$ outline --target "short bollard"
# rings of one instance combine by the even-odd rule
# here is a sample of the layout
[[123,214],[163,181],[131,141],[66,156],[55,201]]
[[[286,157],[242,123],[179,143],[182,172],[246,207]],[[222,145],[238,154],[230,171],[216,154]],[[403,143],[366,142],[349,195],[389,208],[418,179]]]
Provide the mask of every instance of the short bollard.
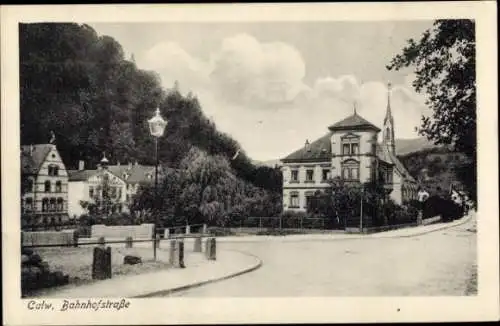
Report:
[[172,240],[170,241],[169,256],[169,263],[172,265],[174,265],[175,261],[175,257],[176,247],[177,241],[176,240]]
[[205,242],[205,251],[204,249],[205,256],[208,260],[209,256],[210,244],[210,238],[207,238]]
[[186,235],[190,234],[190,227],[188,224],[186,227],[186,232],[185,233]]
[[164,239],[168,239],[170,236],[170,232],[168,228],[164,230]]
[[160,235],[158,234],[156,234],[154,243],[155,243],[156,248],[160,248]]
[[73,233],[73,245],[74,247],[78,247],[79,241],[79,235],[78,231],[75,230]]
[[196,252],[202,252],[202,241],[201,237],[196,237],[194,243],[194,247],[193,251]]
[[178,257],[176,267],[183,268],[185,268],[184,259],[184,243],[183,241],[179,241],[178,246]]
[[133,240],[131,236],[127,236],[125,240],[126,248],[132,248],[133,246]]
[[92,269],[92,279],[102,280],[107,279],[112,277],[111,262],[111,247],[104,248],[99,246],[100,247],[94,247]]
[[105,237],[99,237],[98,240],[98,244],[102,246],[106,245],[105,244]]
[[216,238],[211,238],[209,243],[209,247],[210,247],[208,259],[211,260],[216,260]]

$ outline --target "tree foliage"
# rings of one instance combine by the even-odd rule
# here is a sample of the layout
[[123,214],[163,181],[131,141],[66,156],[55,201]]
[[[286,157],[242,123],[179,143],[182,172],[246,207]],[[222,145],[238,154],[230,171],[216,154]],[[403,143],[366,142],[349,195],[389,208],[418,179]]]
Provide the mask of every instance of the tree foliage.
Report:
[[[137,161],[143,164],[155,164],[154,151],[154,140],[149,133],[147,121],[158,107],[168,122],[164,137],[160,137],[158,157],[162,165],[180,169],[183,162],[190,161],[190,151],[194,146],[215,159],[192,161],[191,172],[202,174],[189,176],[197,180],[191,182],[204,190],[207,184],[212,185],[222,172],[230,169],[237,179],[242,179],[256,187],[266,189],[277,193],[281,191],[281,172],[277,169],[255,166],[235,140],[216,129],[215,125],[205,117],[198,99],[191,94],[183,96],[175,85],[172,89],[166,90],[161,87],[159,76],[155,72],[139,69],[133,60],[126,59],[120,43],[108,36],[99,36],[89,25],[69,23],[38,23],[34,24],[20,24],[19,38],[20,54],[21,144],[28,144],[48,142],[51,130],[55,132],[58,149],[68,169],[76,168],[79,160],[84,160],[89,168],[94,168],[104,151],[112,163]],[[185,196],[188,203],[202,196],[193,184],[191,188],[193,199],[187,192]],[[215,206],[209,204],[204,211],[212,212]],[[240,153],[235,160],[230,160],[239,149]],[[144,204],[151,203],[146,197]]]
[[426,104],[434,111],[431,117],[422,117],[422,123],[420,133],[437,144],[452,145],[454,149],[467,155],[472,161],[464,168],[470,170],[469,174],[460,174],[472,197],[476,198],[476,61],[475,36],[475,21],[459,18],[458,20],[437,20],[431,29],[425,31],[419,41],[410,39],[400,54],[396,55],[388,66],[389,70],[399,70],[410,66],[415,69],[416,80],[412,83],[417,92],[424,92],[428,95]]

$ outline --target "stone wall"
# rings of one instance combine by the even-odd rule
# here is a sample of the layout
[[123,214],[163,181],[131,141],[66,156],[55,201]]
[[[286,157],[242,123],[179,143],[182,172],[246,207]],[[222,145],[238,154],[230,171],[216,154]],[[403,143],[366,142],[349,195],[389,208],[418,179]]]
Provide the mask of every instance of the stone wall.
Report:
[[25,246],[56,245],[74,245],[74,234],[75,230],[63,230],[61,231],[48,231],[26,232],[22,232],[22,245]]
[[115,226],[108,226],[99,224],[97,225],[92,225],[91,230],[91,238],[97,238],[101,237],[108,238],[119,238],[124,239],[127,237],[131,237],[134,239],[151,239],[153,236],[154,228],[154,224],[129,225]]

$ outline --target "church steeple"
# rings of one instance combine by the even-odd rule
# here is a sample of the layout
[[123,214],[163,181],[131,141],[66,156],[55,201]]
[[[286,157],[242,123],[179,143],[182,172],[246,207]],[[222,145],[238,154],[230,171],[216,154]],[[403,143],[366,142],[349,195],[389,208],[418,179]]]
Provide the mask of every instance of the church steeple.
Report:
[[383,145],[387,147],[395,155],[395,148],[394,125],[394,121],[391,110],[391,105],[390,101],[391,91],[392,86],[390,82],[388,83],[387,104],[386,114],[384,119],[383,136]]

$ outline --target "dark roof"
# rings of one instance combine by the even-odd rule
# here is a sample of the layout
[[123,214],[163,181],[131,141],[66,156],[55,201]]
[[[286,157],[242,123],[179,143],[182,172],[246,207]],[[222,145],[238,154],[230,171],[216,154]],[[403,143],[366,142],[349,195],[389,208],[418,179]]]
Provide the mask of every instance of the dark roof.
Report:
[[49,152],[53,149],[55,145],[51,144],[36,144],[34,145],[27,145],[21,146],[21,170],[23,174],[38,174],[39,171]]
[[406,179],[413,182],[417,182],[416,181],[411,175],[403,164],[391,150],[389,150],[389,148],[383,144],[377,144],[377,155],[379,159],[383,160],[383,161],[393,165],[399,173],[400,174]]
[[[130,184],[141,183],[150,183],[154,181],[155,171],[155,167],[137,164],[132,164],[130,165],[108,165],[107,170],[112,174]],[[92,170],[73,170],[69,171],[69,181],[85,181],[99,171],[94,169]],[[159,167],[159,178],[161,178],[162,172],[161,173],[162,168]],[[167,171],[174,171],[174,169],[167,168]],[[124,174],[128,175],[124,178]]]
[[87,180],[97,172],[97,170],[69,170],[68,173],[68,180],[71,181],[85,181]]
[[331,142],[330,138],[332,134],[329,131],[329,133],[314,141],[311,144],[310,143],[307,150],[305,146],[289,155],[281,160],[282,162],[307,161],[330,160],[331,156]]
[[380,131],[380,129],[371,123],[360,116],[355,112],[354,114],[330,126],[329,128],[331,131],[342,130],[371,130]]

